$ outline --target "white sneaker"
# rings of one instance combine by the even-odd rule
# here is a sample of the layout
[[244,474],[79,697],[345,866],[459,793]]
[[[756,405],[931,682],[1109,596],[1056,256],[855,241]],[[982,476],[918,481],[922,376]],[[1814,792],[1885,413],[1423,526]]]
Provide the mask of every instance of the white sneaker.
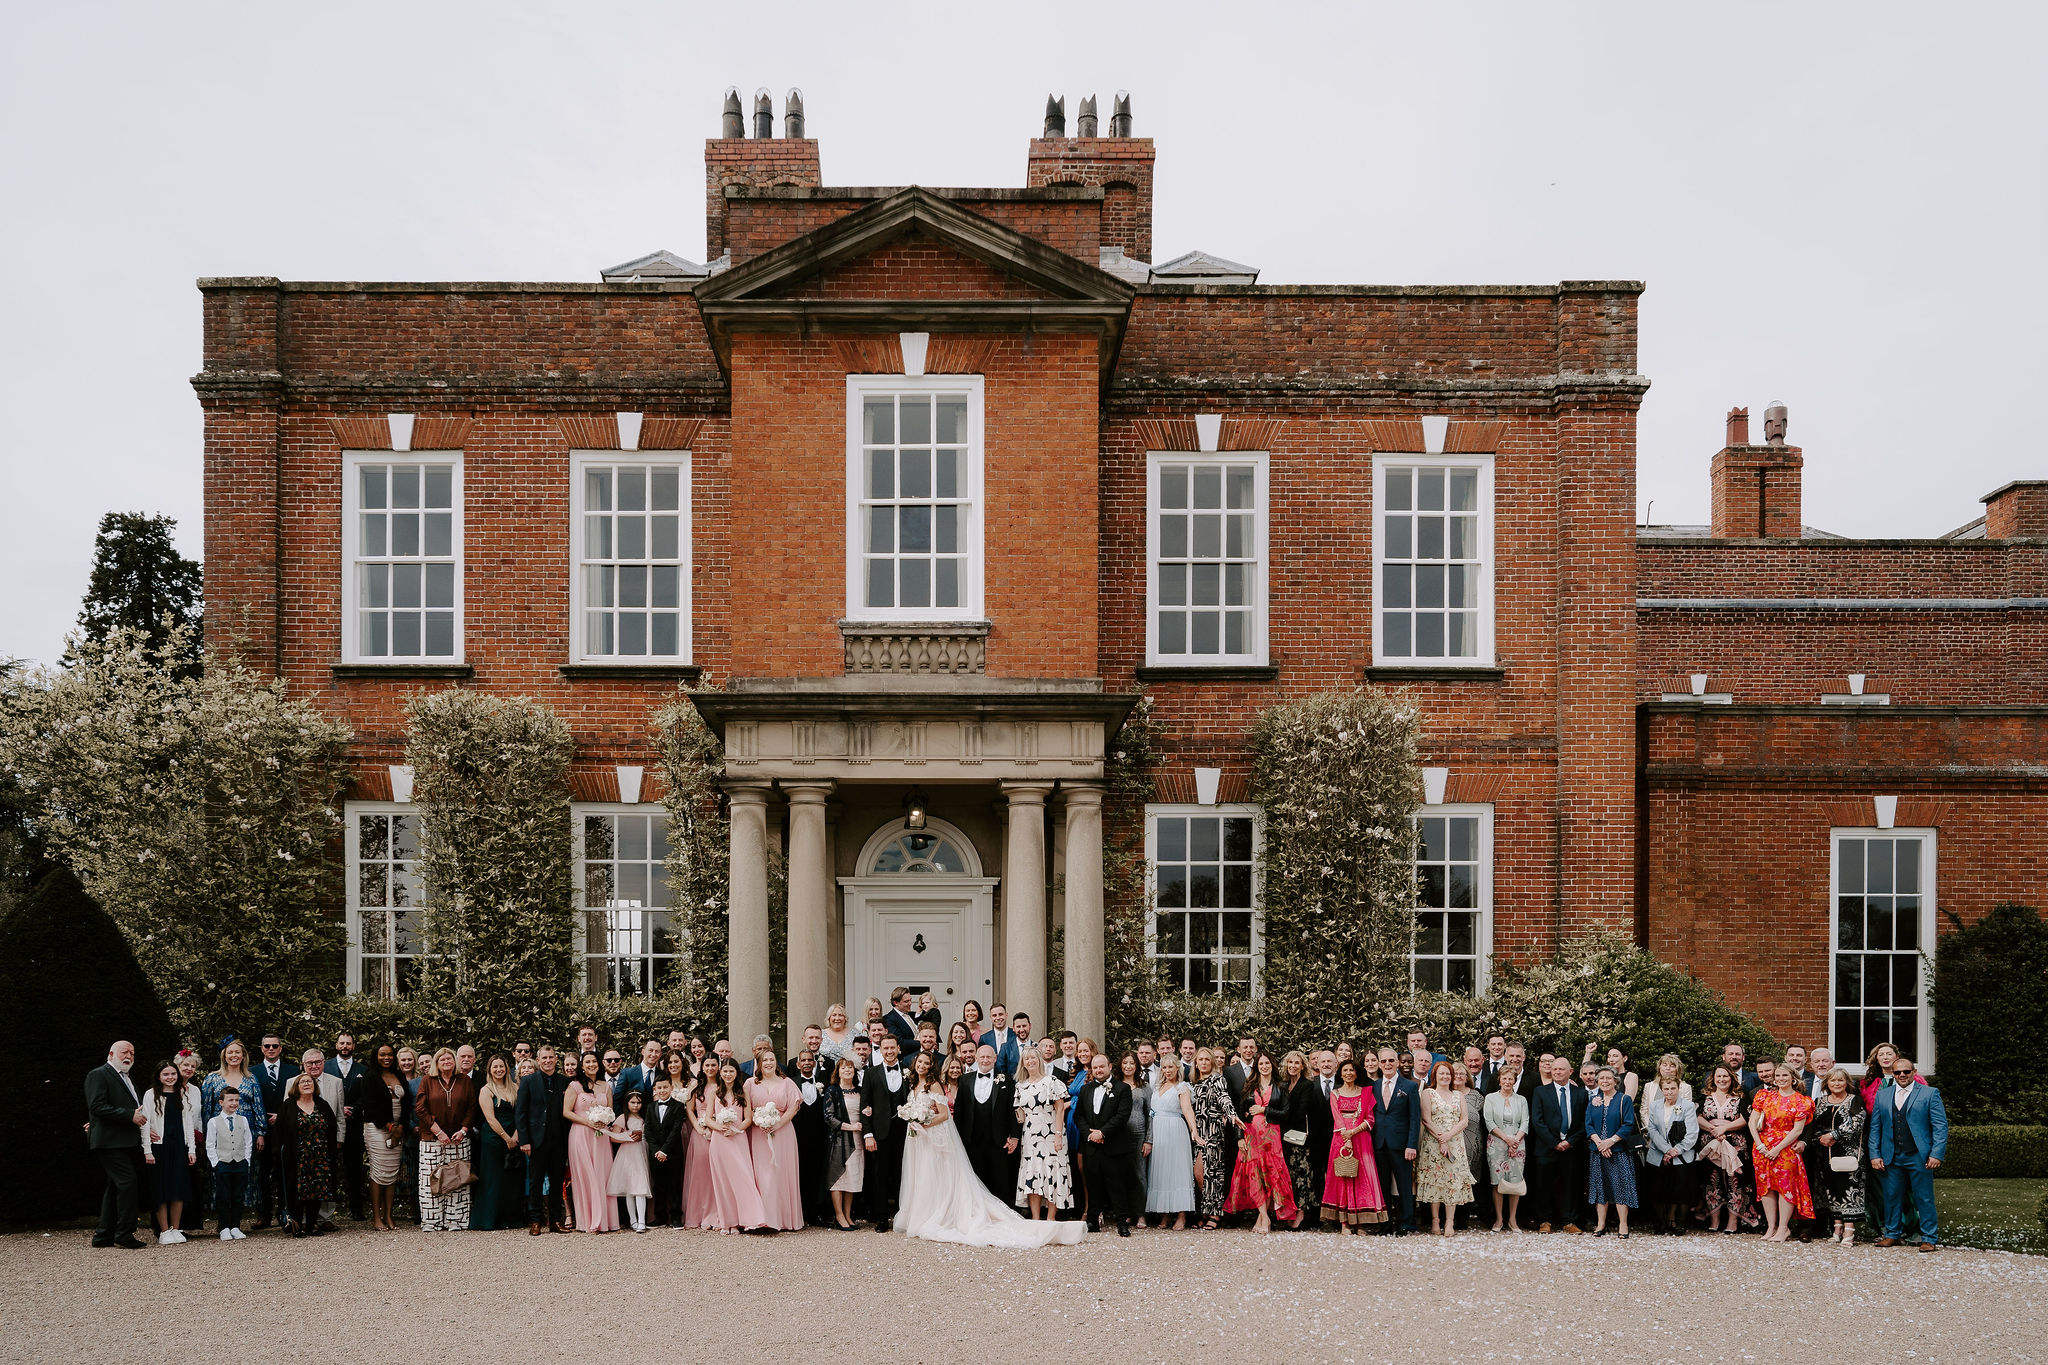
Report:
[[247,1235],[239,1226],[230,1229],[235,1240],[242,1240],[246,1239]]
[[234,1240],[235,1234],[232,1229],[222,1229],[219,1235],[219,1240],[226,1241],[230,1241]]
[[160,1245],[170,1245],[175,1244],[183,1240],[182,1236],[174,1229],[167,1229],[159,1233],[158,1241]]

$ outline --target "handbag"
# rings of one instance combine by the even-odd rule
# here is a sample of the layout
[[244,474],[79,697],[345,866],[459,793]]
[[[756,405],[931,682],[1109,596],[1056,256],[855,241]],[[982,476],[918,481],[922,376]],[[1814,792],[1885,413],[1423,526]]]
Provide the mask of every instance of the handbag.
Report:
[[1829,1155],[1829,1166],[1831,1171],[1839,1173],[1853,1173],[1859,1168],[1859,1157],[1853,1155]]
[[469,1161],[462,1159],[454,1159],[435,1169],[430,1178],[429,1186],[432,1194],[437,1197],[446,1197],[474,1183],[477,1178],[473,1172]]
[[1355,1179],[1359,1173],[1359,1161],[1353,1151],[1352,1143],[1348,1140],[1333,1160],[1333,1172],[1339,1179]]
[[1307,1139],[1307,1132],[1304,1128],[1300,1130],[1287,1130],[1283,1132],[1282,1137],[1284,1142],[1290,1145],[1298,1147],[1305,1147]]

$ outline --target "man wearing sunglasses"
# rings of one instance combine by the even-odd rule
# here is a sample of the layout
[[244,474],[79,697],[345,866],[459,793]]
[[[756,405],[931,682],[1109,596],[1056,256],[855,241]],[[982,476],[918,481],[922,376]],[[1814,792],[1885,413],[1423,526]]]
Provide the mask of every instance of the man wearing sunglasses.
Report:
[[1881,1248],[1898,1245],[1905,1240],[1903,1200],[1909,1187],[1920,1219],[1920,1252],[1935,1252],[1938,1240],[1938,1219],[1935,1206],[1933,1172],[1942,1165],[1949,1131],[1944,1105],[1934,1086],[1916,1082],[1914,1061],[1901,1055],[1893,1063],[1890,1086],[1881,1086],[1873,1096],[1869,1143],[1872,1169],[1880,1174],[1884,1206],[1884,1235],[1873,1244]]

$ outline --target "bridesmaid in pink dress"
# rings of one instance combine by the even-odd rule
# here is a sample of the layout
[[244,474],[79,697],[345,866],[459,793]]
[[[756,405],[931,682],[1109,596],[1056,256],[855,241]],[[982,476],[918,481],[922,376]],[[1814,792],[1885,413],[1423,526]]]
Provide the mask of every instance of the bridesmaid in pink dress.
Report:
[[616,1201],[609,1193],[612,1142],[606,1125],[588,1118],[589,1111],[600,1106],[611,1108],[611,1088],[603,1078],[597,1055],[585,1052],[581,1059],[579,1076],[566,1091],[564,1108],[571,1125],[568,1154],[572,1202],[576,1229],[596,1234],[618,1229]]
[[[767,1220],[757,1188],[749,1146],[749,1113],[745,1097],[740,1091],[737,1062],[728,1057],[720,1062],[717,1083],[704,1094],[699,1116],[712,1133],[707,1161],[713,1196],[713,1206],[704,1223],[727,1233],[764,1226]],[[732,1116],[721,1122],[720,1113]]]
[[[750,1113],[754,1115],[751,1131],[751,1153],[756,1183],[768,1226],[781,1230],[798,1230],[804,1227],[798,1146],[793,1120],[803,1101],[799,1086],[780,1073],[778,1063],[769,1049],[757,1053],[755,1076],[746,1082],[744,1089]],[[758,1112],[771,1103],[780,1115],[772,1128],[763,1125]]]
[[691,1131],[684,1158],[683,1195],[683,1225],[688,1228],[704,1227],[710,1220],[715,1206],[708,1158],[713,1134],[709,1119],[712,1109],[705,1106],[710,1090],[716,1086],[716,1070],[708,1070],[692,1087],[685,1111]]

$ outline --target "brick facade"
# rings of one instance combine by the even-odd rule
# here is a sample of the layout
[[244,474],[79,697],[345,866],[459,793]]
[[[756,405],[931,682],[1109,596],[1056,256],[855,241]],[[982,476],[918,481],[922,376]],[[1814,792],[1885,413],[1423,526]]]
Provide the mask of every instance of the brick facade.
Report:
[[[1825,1037],[1829,985],[1828,831],[1857,824],[1877,794],[1939,832],[1941,909],[1969,919],[2004,897],[2040,900],[2048,795],[2048,555],[2037,483],[2002,489],[1978,538],[1876,542],[1801,537],[1798,447],[1749,445],[1746,412],[1709,468],[1716,513],[1708,533],[1646,534],[1635,525],[1637,294],[1627,281],[1512,287],[1132,285],[1096,269],[1100,247],[1150,261],[1153,149],[1149,138],[1034,139],[1024,189],[917,191],[825,188],[816,140],[726,137],[706,144],[707,233],[721,267],[704,282],[496,285],[203,281],[208,614],[235,629],[250,656],[356,729],[361,799],[387,799],[407,695],[423,687],[469,686],[546,701],[576,733],[578,800],[616,800],[614,765],[654,766],[649,717],[680,681],[699,677],[745,698],[844,695],[856,710],[903,699],[900,778],[863,779],[868,730],[839,759],[830,873],[857,876],[856,853],[913,782],[935,696],[986,691],[973,708],[1038,707],[1047,720],[1018,725],[1009,781],[1038,770],[1065,697],[1151,695],[1169,732],[1161,799],[1194,801],[1196,767],[1223,769],[1223,800],[1242,799],[1251,721],[1273,702],[1367,681],[1409,689],[1426,716],[1425,764],[1449,769],[1447,800],[1492,805],[1492,953],[1528,962],[1590,925],[1629,931],[1806,1041]],[[984,630],[973,679],[872,684],[848,673],[848,375],[900,373],[921,345],[925,373],[981,376]],[[387,667],[342,663],[343,451],[392,448],[391,412],[413,416],[411,448],[462,452],[464,620],[460,663]],[[1206,419],[1219,419],[1214,449],[1267,455],[1266,666],[1215,670],[1147,668],[1147,456],[1200,449]],[[635,413],[640,450],[689,451],[689,662],[618,670],[572,665],[571,452],[624,446]],[[1388,668],[1374,665],[1374,456],[1427,451],[1431,439],[1492,466],[1492,667]],[[979,747],[933,757],[932,813],[960,827],[993,877],[1014,871],[995,773],[975,784]],[[1029,983],[1004,979],[1007,900],[995,913],[992,990],[1026,999]],[[1053,774],[1046,856],[1055,875],[1066,828],[1059,785],[1089,778]],[[833,989],[856,986],[834,890]],[[1733,705],[1664,702],[1700,673]],[[995,718],[963,728],[961,745],[1009,743]],[[1049,922],[1076,927],[1052,876]],[[1143,812],[1110,807],[1110,829],[1135,830]]]

